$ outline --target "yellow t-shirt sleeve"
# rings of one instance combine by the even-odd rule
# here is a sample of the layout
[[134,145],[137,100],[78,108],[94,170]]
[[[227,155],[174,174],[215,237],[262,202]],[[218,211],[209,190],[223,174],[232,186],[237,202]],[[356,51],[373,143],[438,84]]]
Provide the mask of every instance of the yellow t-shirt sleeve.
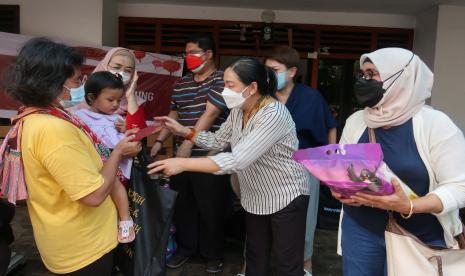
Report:
[[78,200],[90,194],[102,186],[104,181],[103,177],[100,173],[95,163],[89,155],[86,148],[80,144],[68,144],[60,147],[43,158],[43,164],[44,166],[55,180],[69,196],[73,200]]

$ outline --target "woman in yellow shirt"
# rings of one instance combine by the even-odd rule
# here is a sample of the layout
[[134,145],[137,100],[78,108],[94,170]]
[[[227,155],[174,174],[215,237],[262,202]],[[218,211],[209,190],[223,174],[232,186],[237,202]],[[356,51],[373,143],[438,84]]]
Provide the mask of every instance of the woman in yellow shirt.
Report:
[[10,168],[17,168],[9,173],[6,165],[2,173],[20,185],[25,183],[26,189],[16,189],[27,191],[27,204],[33,228],[35,240],[45,266],[51,271],[57,274],[82,275],[111,275],[113,264],[113,250],[117,244],[117,216],[115,206],[108,195],[115,184],[119,160],[136,155],[141,150],[139,142],[132,142],[133,132],[120,142],[109,156],[103,156],[98,152],[100,145],[98,140],[86,126],[63,110],[58,101],[69,99],[69,90],[80,85],[82,57],[70,47],[42,38],[37,38],[29,41],[21,50],[14,65],[6,76],[7,93],[24,105],[13,121],[14,125],[9,140],[10,152],[18,152],[20,162],[11,161]]

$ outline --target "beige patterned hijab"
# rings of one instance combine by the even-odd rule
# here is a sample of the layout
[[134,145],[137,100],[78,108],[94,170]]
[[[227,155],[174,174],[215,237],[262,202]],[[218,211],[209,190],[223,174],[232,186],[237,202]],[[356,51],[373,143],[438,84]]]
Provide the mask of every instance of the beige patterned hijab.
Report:
[[382,81],[388,79],[383,85],[383,89],[387,89],[382,99],[377,105],[372,108],[365,108],[363,112],[364,119],[368,127],[375,128],[387,126],[395,126],[403,124],[415,115],[425,104],[425,100],[430,97],[434,79],[433,74],[430,70],[417,55],[408,50],[400,48],[383,48],[368,54],[361,55],[360,63],[361,67],[368,57],[378,70]]

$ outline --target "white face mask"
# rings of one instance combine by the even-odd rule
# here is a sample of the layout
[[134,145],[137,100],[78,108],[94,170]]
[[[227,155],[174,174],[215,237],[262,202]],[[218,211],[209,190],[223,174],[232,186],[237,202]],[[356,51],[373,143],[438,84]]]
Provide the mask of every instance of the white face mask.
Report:
[[121,75],[122,79],[124,85],[127,85],[129,82],[131,78],[131,75],[130,74],[123,71],[111,70],[108,71],[114,74],[118,74]]
[[246,86],[241,92],[237,92],[226,87],[224,89],[222,93],[223,98],[226,104],[229,109],[236,108],[241,108],[244,103],[248,97],[252,96],[250,95],[247,97],[243,97],[243,92],[250,86]]

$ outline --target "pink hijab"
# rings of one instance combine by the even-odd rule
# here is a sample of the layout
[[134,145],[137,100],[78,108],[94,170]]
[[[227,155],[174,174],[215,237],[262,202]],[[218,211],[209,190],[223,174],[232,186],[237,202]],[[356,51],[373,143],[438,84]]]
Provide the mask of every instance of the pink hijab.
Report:
[[360,63],[361,67],[368,57],[378,70],[382,81],[386,79],[403,69],[399,76],[394,76],[383,84],[384,89],[391,85],[384,95],[382,99],[377,105],[372,108],[365,108],[363,113],[365,121],[368,127],[375,128],[386,126],[394,126],[403,124],[415,115],[425,104],[426,99],[430,98],[434,79],[433,73],[430,70],[417,55],[408,50],[400,48],[383,48],[368,54],[361,55]]
[[[95,68],[92,73],[103,71],[109,71],[111,68],[108,67],[110,61],[113,56],[122,55],[130,57],[134,62],[134,66],[136,63],[136,58],[132,51],[128,49],[120,47],[115,47],[108,51],[103,59],[99,63]],[[125,96],[121,100],[120,107],[117,113],[123,116],[127,111],[127,100]],[[84,108],[88,109],[89,105],[84,101],[79,104],[67,110],[73,113],[79,110]],[[139,106],[143,104],[145,100],[137,96],[136,99]],[[128,83],[130,84],[134,75],[135,69]],[[130,86],[126,84],[125,89],[126,89]]]

